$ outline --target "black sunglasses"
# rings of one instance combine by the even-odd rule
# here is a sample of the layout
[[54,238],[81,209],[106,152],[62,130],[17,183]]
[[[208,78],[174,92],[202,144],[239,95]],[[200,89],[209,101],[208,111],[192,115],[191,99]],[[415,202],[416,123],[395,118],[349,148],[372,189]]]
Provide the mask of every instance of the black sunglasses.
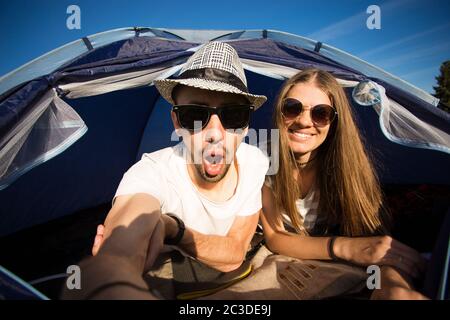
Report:
[[206,127],[210,119],[212,114],[217,114],[221,122],[224,129],[241,129],[245,128],[249,125],[250,113],[254,110],[254,106],[250,105],[235,105],[216,107],[201,105],[190,104],[186,105],[174,105],[172,110],[177,116],[178,122],[181,127],[188,130],[195,130],[195,122],[201,122],[201,129]]
[[[325,126],[331,123],[335,119],[338,114],[334,107],[326,104],[319,104],[309,109],[311,118],[314,124],[318,126]],[[292,98],[287,98],[283,100],[281,112],[284,117],[289,120],[292,120],[296,118],[302,113],[304,108],[302,104],[299,100]]]

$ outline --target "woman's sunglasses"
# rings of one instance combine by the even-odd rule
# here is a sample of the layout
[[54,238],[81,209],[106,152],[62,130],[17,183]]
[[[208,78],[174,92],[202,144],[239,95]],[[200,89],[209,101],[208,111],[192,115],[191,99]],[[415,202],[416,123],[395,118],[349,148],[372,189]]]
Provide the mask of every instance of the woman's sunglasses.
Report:
[[[337,112],[334,107],[324,104],[319,104],[309,109],[311,118],[314,124],[318,126],[325,126],[331,123],[337,116]],[[294,120],[302,113],[304,108],[302,104],[299,100],[292,98],[287,98],[283,100],[281,112],[284,117],[289,120]]]
[[217,114],[221,122],[224,129],[241,129],[245,128],[249,125],[250,113],[254,110],[254,106],[250,105],[238,105],[215,107],[200,105],[188,104],[190,105],[177,105],[173,106],[172,110],[177,116],[178,122],[181,127],[188,130],[192,130],[200,128],[196,122],[200,122],[201,129],[206,127],[210,119],[212,114]]

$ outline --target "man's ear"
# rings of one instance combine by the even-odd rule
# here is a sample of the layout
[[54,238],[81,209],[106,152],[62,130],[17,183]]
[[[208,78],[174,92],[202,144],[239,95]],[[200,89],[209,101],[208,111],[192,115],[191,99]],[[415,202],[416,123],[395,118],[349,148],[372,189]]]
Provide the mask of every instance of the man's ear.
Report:
[[179,125],[177,116],[175,112],[171,111],[171,120],[172,120],[175,131],[175,133],[178,137],[182,137],[183,138],[190,134],[189,133],[186,129],[183,128]]
[[178,116],[174,113],[176,112],[171,111],[171,117],[175,130],[177,130],[181,128],[179,125],[177,117]]

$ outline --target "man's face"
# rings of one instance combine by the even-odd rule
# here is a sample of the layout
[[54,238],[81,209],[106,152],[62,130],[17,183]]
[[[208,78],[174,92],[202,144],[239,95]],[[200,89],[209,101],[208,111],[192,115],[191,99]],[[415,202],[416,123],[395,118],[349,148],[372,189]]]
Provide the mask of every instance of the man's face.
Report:
[[[217,114],[212,114],[208,123],[202,130],[192,131],[183,130],[179,125],[176,114],[172,111],[171,116],[175,129],[179,130],[190,155],[190,159],[193,163],[198,174],[202,179],[208,182],[219,182],[226,174],[230,166],[234,159],[236,150],[247,132],[247,128],[244,130],[225,130]],[[214,107],[218,107],[230,105],[244,105],[248,103],[245,97],[235,94],[204,90],[186,86],[182,86],[175,91],[174,101],[178,105],[194,104]]]

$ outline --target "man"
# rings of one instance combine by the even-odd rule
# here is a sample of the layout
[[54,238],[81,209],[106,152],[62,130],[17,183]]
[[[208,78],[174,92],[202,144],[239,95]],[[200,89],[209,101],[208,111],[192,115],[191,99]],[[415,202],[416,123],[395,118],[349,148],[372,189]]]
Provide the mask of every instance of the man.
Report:
[[[242,142],[248,130],[250,114],[266,101],[266,97],[248,93],[244,71],[236,51],[227,43],[211,42],[199,49],[187,62],[177,79],[155,80],[155,87],[172,106],[171,118],[176,131],[184,140],[176,146],[143,155],[141,160],[126,171],[113,200],[113,206],[106,219],[104,228],[100,226],[94,244],[93,253],[102,252],[101,244],[107,242],[116,228],[127,228],[142,214],[151,213],[151,220],[162,220],[165,238],[165,250],[175,248],[200,262],[221,272],[228,272],[239,268],[244,260],[258,222],[261,206],[261,190],[268,167],[268,160],[259,149]],[[145,268],[149,269],[160,246],[150,242],[149,255]]]

